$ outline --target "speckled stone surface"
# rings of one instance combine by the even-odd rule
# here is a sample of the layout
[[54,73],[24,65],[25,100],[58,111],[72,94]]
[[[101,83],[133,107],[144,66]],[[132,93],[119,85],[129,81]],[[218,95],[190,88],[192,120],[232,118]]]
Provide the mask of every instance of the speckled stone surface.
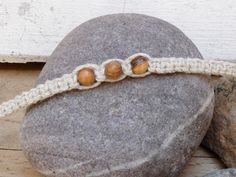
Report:
[[207,174],[209,175],[202,176],[205,177],[236,177],[236,169],[235,168],[231,168],[229,169],[220,170]]
[[236,167],[236,80],[231,78],[221,78],[216,82],[215,87],[215,107],[212,122],[205,138],[204,139],[203,144],[217,154],[225,164],[226,166],[231,167]]
[[[21,136],[24,153],[35,169],[48,176],[59,177],[165,177],[176,177],[182,170],[194,151],[199,145],[209,126],[212,117],[214,93],[207,77],[194,75],[175,74],[171,75],[152,75],[145,78],[136,79],[128,78],[118,83],[110,84],[103,84],[95,89],[84,91],[73,91],[55,96],[31,107],[28,112],[23,123]],[[134,14],[116,14],[93,19],[81,25],[70,33],[57,47],[46,64],[39,78],[38,83],[43,83],[48,79],[52,79],[65,73],[69,73],[78,65],[88,63],[102,63],[105,59],[114,58],[125,58],[137,52],[141,52],[158,57],[202,57],[194,45],[180,30],[166,22],[152,17]]]

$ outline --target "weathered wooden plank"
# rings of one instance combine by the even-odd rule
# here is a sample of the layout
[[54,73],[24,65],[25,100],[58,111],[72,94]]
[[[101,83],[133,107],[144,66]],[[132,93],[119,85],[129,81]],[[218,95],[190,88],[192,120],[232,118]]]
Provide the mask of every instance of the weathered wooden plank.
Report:
[[[21,124],[24,114],[25,110],[21,110],[0,120],[0,177],[44,177],[36,172],[31,166],[24,156],[21,150],[19,137],[20,133],[20,128]],[[23,91],[32,88],[39,73],[42,66],[34,65],[23,64],[21,65],[0,65],[0,102],[5,101],[13,97]],[[181,177],[198,177],[214,170],[223,168],[222,163],[211,153],[204,148],[200,147],[196,153],[194,154],[192,159],[184,171]]]
[[224,167],[220,162],[219,164],[219,160],[214,158],[197,157],[193,157],[186,167],[182,174],[181,173],[180,177],[200,177],[206,174],[216,170],[224,168]]
[[[25,91],[33,87],[35,83],[35,81],[40,71],[39,66],[37,65],[22,65],[24,64],[11,66],[2,64],[0,67],[0,103],[4,101],[6,101],[12,98],[23,91]],[[20,149],[19,135],[20,127],[21,122],[25,112],[25,110],[21,110],[17,112],[10,115],[3,119],[0,119],[0,148],[7,149]]]
[[48,57],[49,56],[40,56],[24,55],[0,55],[0,63],[26,63],[37,62],[41,62],[45,63]]
[[24,156],[22,151],[2,150],[0,150],[0,177],[42,177],[44,176],[40,174],[34,170]]
[[[34,1],[28,0],[0,0],[0,54],[12,55],[12,58],[7,58],[14,62],[22,62],[25,58],[15,58],[15,56],[22,55],[48,56],[67,33],[80,24],[94,17],[114,13],[141,13],[161,18],[177,26],[189,36],[197,46],[205,58],[212,58],[235,59],[236,53],[236,17],[235,13],[236,9],[236,0],[230,0],[225,1],[219,0],[174,0],[124,0],[120,1],[100,0],[82,0],[78,1],[70,0],[53,0],[49,1],[43,0]],[[44,57],[31,58],[37,61],[44,61]]]

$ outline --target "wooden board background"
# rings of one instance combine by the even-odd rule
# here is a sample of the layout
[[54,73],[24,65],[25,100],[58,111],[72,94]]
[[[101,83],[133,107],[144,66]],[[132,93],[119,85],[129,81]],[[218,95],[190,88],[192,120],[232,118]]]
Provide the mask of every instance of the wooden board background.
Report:
[[0,0],[0,62],[16,62],[39,61],[44,62],[51,53],[66,34],[80,24],[92,18],[106,14],[119,13],[141,13],[161,18],[175,25],[183,31],[197,46],[205,58],[219,58],[232,60],[236,58],[236,0],[143,0],[121,0],[117,1],[111,0],[52,0]]
[[[0,177],[43,177],[33,169],[25,158],[21,149],[19,137],[20,133],[20,128],[23,117],[25,111],[21,110],[0,120]],[[36,64],[32,65],[27,64],[15,65],[0,64],[0,103],[7,100],[12,98],[23,91],[27,90],[33,87],[37,77],[43,65]],[[221,169],[225,166],[218,160],[216,156],[205,149],[200,147],[196,153],[193,156],[191,160],[183,172],[180,177],[199,177],[217,169]]]

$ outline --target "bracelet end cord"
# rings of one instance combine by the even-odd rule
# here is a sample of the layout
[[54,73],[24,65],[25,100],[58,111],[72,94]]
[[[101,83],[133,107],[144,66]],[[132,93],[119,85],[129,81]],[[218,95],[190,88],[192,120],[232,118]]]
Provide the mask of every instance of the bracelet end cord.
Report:
[[98,86],[103,82],[117,82],[126,78],[127,77],[144,77],[152,73],[159,74],[184,73],[189,74],[200,74],[218,76],[225,76],[236,77],[236,64],[231,62],[215,60],[205,60],[198,58],[177,58],[173,57],[167,58],[154,58],[144,53],[137,53],[124,60],[120,59],[109,59],[105,61],[100,65],[94,64],[89,64],[81,65],[77,67],[69,74],[65,74],[58,78],[51,80],[47,80],[44,84],[40,84],[28,91],[24,92],[13,99],[6,102],[3,102],[0,106],[0,117],[4,117],[9,114],[20,109],[36,103],[40,101],[50,97],[56,94],[75,89],[83,90],[88,89],[94,88]]

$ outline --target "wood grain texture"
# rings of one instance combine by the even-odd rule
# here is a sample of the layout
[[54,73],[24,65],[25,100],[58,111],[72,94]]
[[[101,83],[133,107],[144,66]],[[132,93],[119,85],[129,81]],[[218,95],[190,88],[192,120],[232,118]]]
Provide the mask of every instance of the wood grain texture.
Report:
[[[44,177],[36,172],[31,166],[24,156],[21,149],[19,137],[20,135],[20,128],[21,124],[25,111],[26,110],[21,110],[0,120],[0,177]],[[33,87],[41,69],[41,66],[37,65],[22,64],[20,65],[0,65],[0,103],[14,97],[16,95],[23,91],[27,90]],[[204,148],[200,147],[184,170],[180,177],[199,177],[205,174],[214,170],[224,168],[221,162],[211,153]]]
[[[236,0],[230,0],[225,1],[219,0],[177,0],[173,1],[169,0],[124,0],[120,1],[102,0],[81,0],[77,1],[73,0],[50,0],[52,1],[42,0],[35,1],[29,0],[0,0],[0,54],[16,56],[21,55],[27,55],[46,56],[50,55],[53,50],[66,34],[80,24],[92,18],[106,14],[119,13],[138,13],[145,14],[161,18],[175,25],[183,31],[197,46],[205,58],[209,58],[236,59]],[[40,57],[36,59],[44,61],[44,57]],[[21,62],[22,58],[18,58],[15,62]]]
[[45,63],[48,58],[48,56],[40,56],[24,55],[0,55],[0,63],[28,63],[37,62],[41,62]]

